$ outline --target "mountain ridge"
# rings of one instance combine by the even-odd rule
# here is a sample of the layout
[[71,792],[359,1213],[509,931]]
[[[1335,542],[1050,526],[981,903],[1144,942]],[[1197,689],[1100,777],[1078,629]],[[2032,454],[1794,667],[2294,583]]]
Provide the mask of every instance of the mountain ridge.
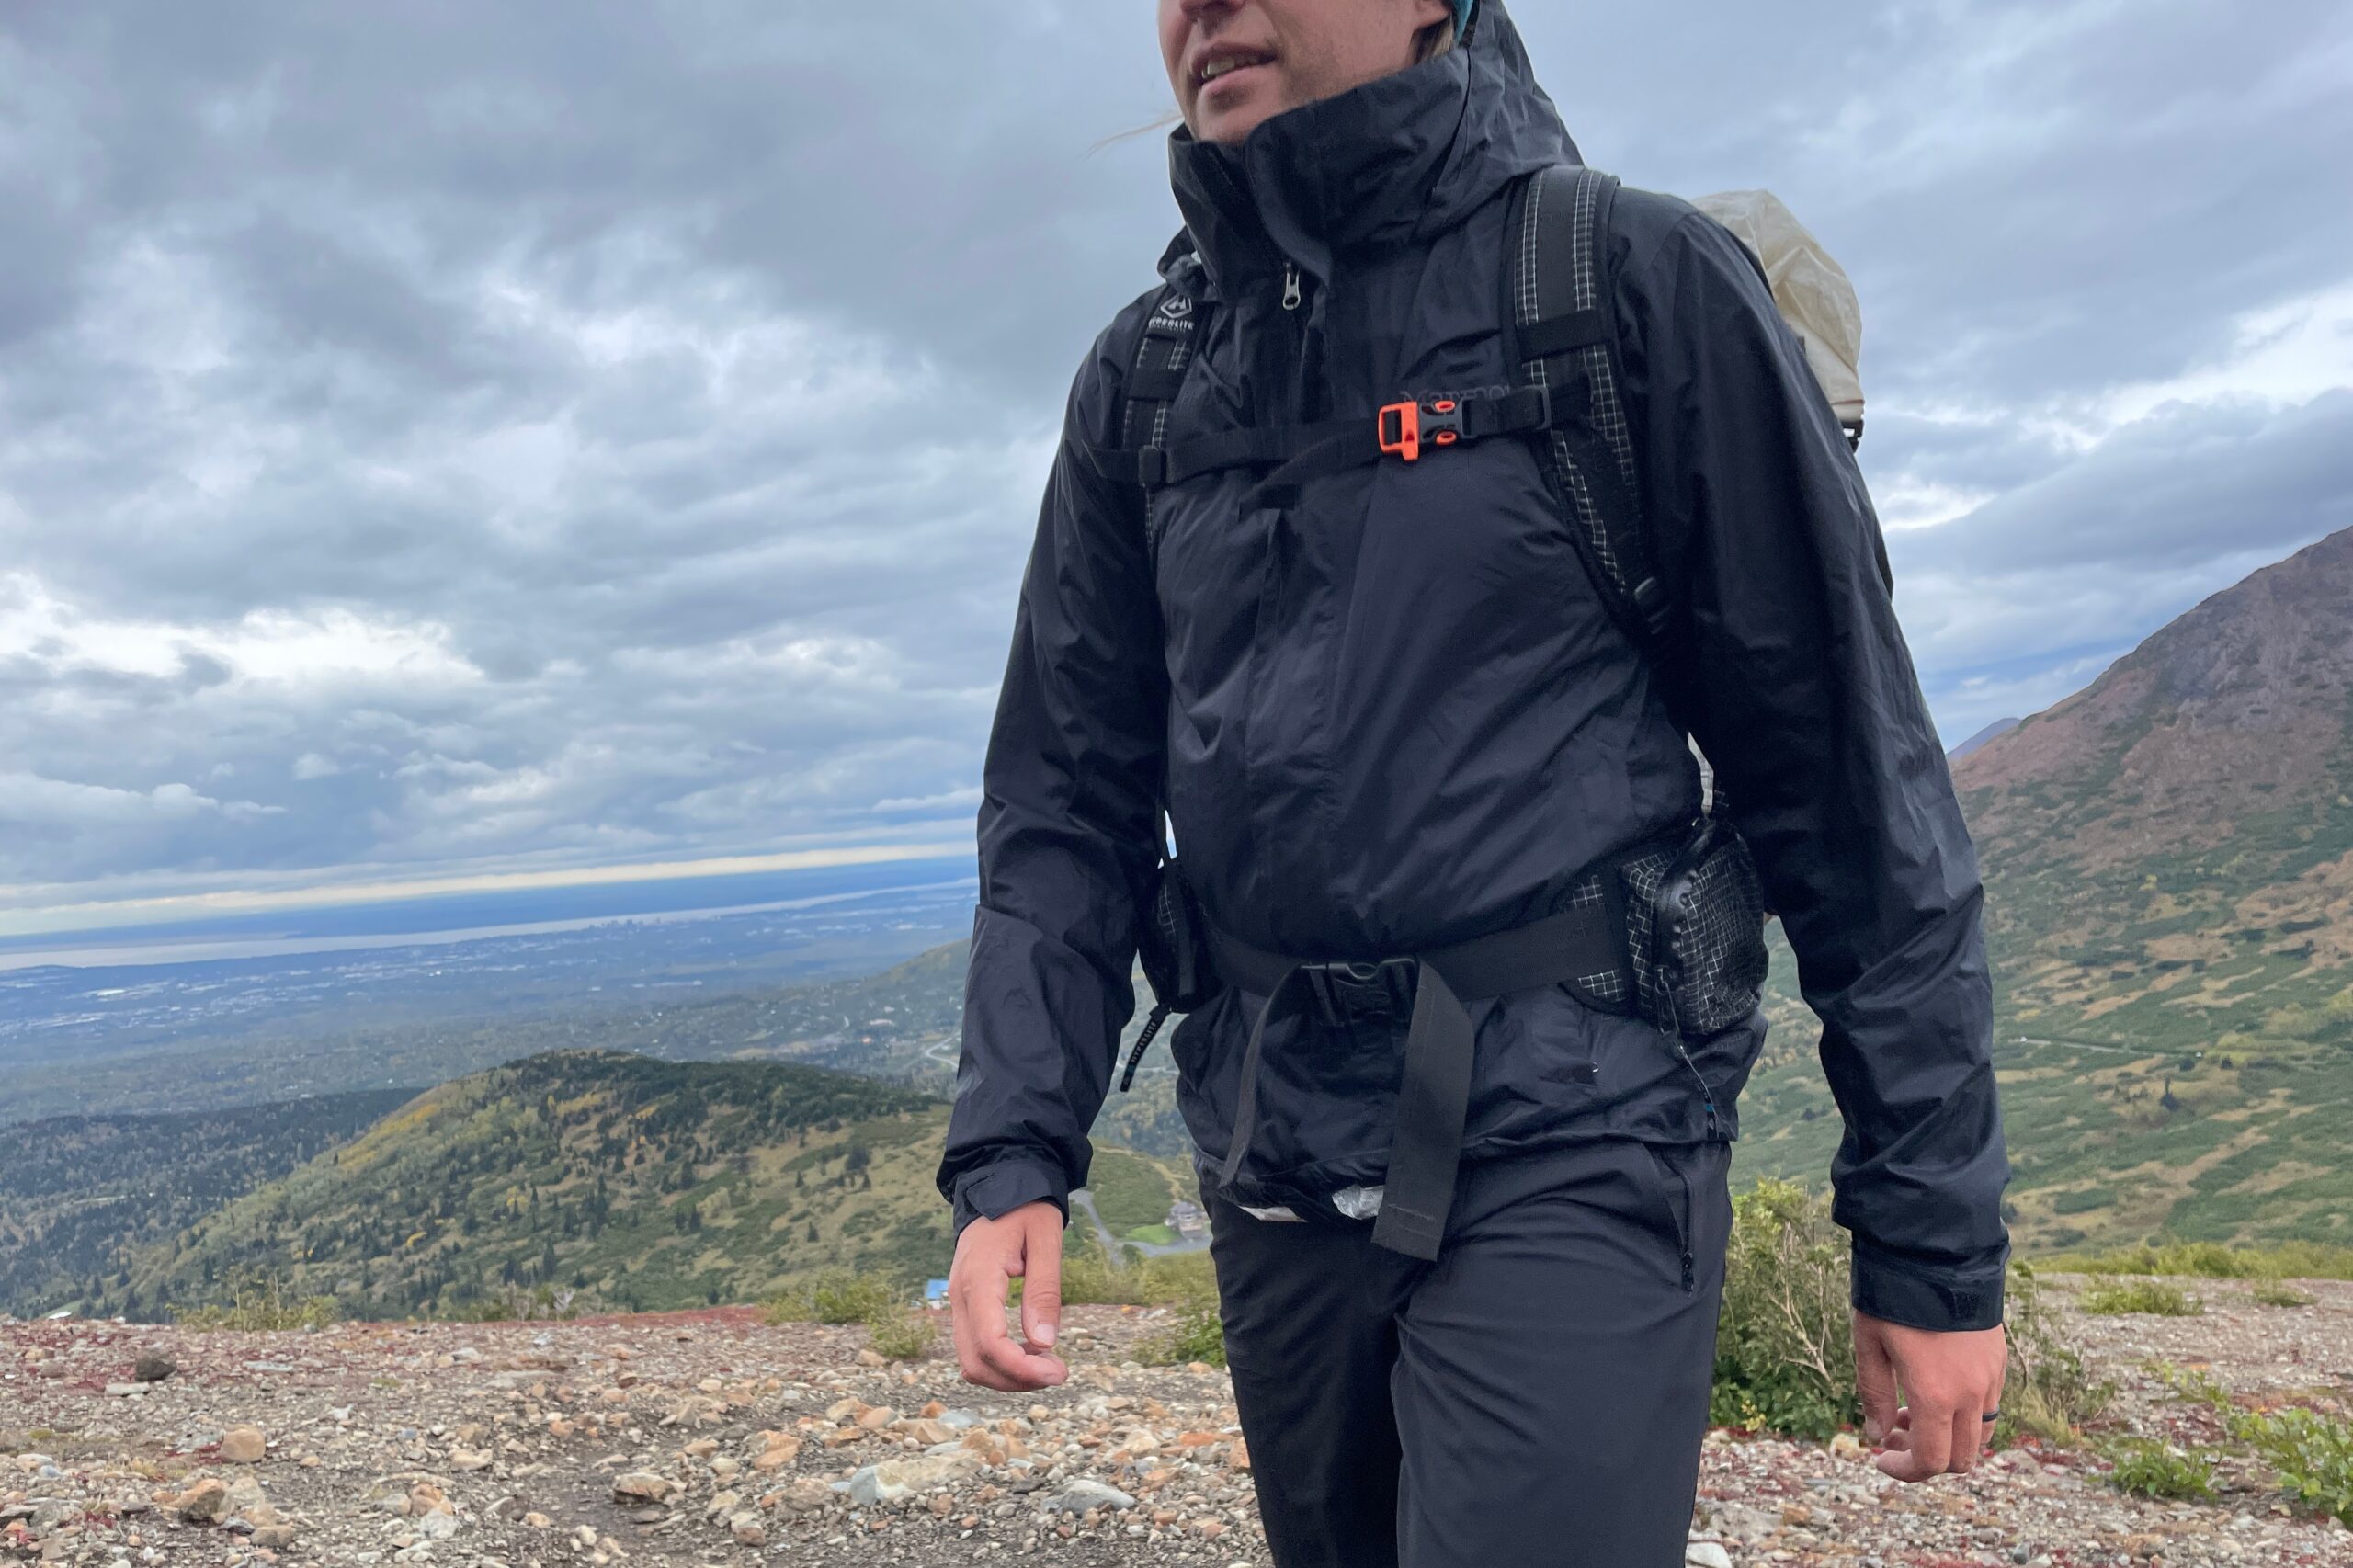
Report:
[[[2170,1235],[2196,1241],[2346,1240],[2353,1236],[2353,1183],[2337,1131],[2353,1113],[2353,802],[2343,781],[2353,777],[2353,529],[2325,539],[2210,597],[2158,631],[2085,688],[1953,762],[1953,778],[1980,851],[1996,989],[1995,1051],[2014,1170],[2009,1203],[2014,1233],[2029,1250]],[[1743,1170],[1820,1180],[1840,1136],[1836,1108],[1797,1039],[1810,1037],[1785,948],[1777,961],[1774,1045],[1744,1100]]]

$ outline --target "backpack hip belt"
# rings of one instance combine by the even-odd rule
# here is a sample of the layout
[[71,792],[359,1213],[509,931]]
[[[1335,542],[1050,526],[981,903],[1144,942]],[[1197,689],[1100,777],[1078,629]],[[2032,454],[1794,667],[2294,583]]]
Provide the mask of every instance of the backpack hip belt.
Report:
[[1372,1234],[1375,1244],[1427,1262],[1437,1258],[1455,1189],[1472,1075],[1474,1030],[1464,1003],[1620,970],[1624,962],[1620,928],[1603,903],[1582,903],[1520,926],[1418,954],[1371,960],[1314,960],[1266,952],[1208,925],[1207,933],[1220,979],[1242,993],[1263,997],[1242,1062],[1238,1103],[1219,1186],[1233,1186],[1256,1131],[1258,1076],[1267,1019],[1296,982],[1306,979],[1331,1017],[1347,1017],[1356,997],[1372,996],[1376,1011],[1412,998],[1383,1200]]

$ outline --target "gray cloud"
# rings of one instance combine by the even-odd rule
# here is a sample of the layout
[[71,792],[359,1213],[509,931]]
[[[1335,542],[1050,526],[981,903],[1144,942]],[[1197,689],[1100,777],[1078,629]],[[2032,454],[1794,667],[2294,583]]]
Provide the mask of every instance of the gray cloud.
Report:
[[[1157,136],[1096,144],[1159,115],[1167,98],[1142,11],[1117,6],[779,8],[723,0],[673,6],[311,7],[246,2],[189,8],[17,7],[0,28],[0,881],[109,888],[445,866],[558,864],[965,835],[1014,594],[1067,377],[1103,320],[1141,289],[1174,222]],[[1824,233],[1865,293],[1873,414],[1865,462],[1892,522],[1894,551],[1925,679],[1949,732],[2058,697],[2171,613],[2346,518],[2353,225],[2331,156],[2353,141],[2353,20],[2324,0],[2284,0],[2256,27],[2218,0],[1891,5],[1850,17],[1713,0],[1669,23],[1639,7],[1521,6],[1539,66],[1591,158],[1662,189],[1771,186]]]

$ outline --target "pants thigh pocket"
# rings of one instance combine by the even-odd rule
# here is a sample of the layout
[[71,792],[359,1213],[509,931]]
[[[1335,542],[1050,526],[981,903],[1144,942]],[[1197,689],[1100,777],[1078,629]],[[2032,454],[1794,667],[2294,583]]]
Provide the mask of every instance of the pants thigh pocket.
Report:
[[1651,1176],[1650,1188],[1664,1234],[1673,1244],[1675,1271],[1681,1289],[1688,1293],[1697,1290],[1699,1240],[1701,1214],[1699,1198],[1701,1179],[1696,1168],[1704,1147],[1650,1144],[1641,1145]]

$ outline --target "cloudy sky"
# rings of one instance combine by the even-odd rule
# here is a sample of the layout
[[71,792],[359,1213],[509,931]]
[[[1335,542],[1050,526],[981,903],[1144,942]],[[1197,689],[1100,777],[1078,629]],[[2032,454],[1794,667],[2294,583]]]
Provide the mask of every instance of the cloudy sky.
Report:
[[[1104,320],[1143,288],[1175,222],[1156,135],[1097,145],[1165,108],[1147,0],[702,0],[358,6],[218,0],[201,6],[16,6],[0,14],[0,925],[81,924],[106,901],[893,845],[969,844],[981,755],[1039,489],[1070,374]],[[1586,157],[1638,184],[1689,194],[1761,185],[1782,194],[1850,267],[1867,308],[1868,473],[1893,536],[1902,609],[1948,738],[2054,701],[2195,600],[2353,517],[2353,9],[2332,1],[2135,0],[1892,0],[1866,6],[1698,0],[1673,6],[1521,0],[1522,29]]]

